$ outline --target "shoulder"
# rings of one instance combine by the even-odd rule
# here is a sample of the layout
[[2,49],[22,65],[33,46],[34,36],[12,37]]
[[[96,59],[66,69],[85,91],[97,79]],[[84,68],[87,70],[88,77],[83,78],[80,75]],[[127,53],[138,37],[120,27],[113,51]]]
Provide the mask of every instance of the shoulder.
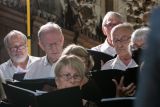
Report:
[[115,59],[116,58],[112,59],[108,61],[103,65],[102,64],[101,70],[104,70],[111,69],[111,66]]
[[32,57],[35,61],[31,64],[34,65],[32,64],[37,64],[41,63],[45,61],[45,56],[41,57],[33,57],[32,55]]
[[91,50],[100,51],[103,44],[99,44],[101,45],[98,45],[94,47],[91,48]]
[[2,72],[9,67],[11,63],[9,62],[12,60],[9,60],[5,62],[0,65],[0,69]]
[[35,61],[40,59],[40,57],[33,56],[29,56],[29,58],[31,61]]
[[46,65],[45,62],[46,58],[44,57],[38,57],[40,58],[31,63],[28,69],[30,72],[33,71],[37,70],[38,68],[40,70],[41,69]]

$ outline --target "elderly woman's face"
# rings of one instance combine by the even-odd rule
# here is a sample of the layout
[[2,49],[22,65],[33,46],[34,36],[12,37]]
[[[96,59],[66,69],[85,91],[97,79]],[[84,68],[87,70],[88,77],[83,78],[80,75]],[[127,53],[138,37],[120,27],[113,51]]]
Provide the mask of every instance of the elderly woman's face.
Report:
[[80,86],[83,78],[81,77],[78,71],[69,66],[65,66],[63,67],[62,67],[59,75],[56,80],[56,84],[58,89],[69,88],[69,87]]

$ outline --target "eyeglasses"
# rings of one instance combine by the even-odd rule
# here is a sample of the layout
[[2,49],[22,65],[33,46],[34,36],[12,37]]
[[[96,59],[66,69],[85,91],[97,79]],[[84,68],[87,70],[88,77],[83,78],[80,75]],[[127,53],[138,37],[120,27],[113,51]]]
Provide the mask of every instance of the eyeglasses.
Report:
[[129,38],[123,38],[114,40],[115,43],[120,42],[129,42],[129,41],[131,37],[127,37]]
[[140,44],[131,44],[130,46],[132,50],[144,49],[144,43]]
[[72,79],[72,78],[76,81],[80,81],[82,79],[80,75],[78,74],[70,75],[72,74],[68,73],[66,74],[62,74],[59,76],[63,78],[67,81],[68,81]]
[[12,47],[10,47],[10,50],[13,52],[20,50],[26,49],[27,45],[26,47],[26,44],[23,44],[23,45]]
[[50,50],[51,49],[54,47],[59,47],[61,43],[62,42],[55,42],[57,43],[47,44],[44,45],[46,49]]
[[110,23],[103,25],[108,28],[108,27],[112,27],[111,28],[119,24],[117,23]]

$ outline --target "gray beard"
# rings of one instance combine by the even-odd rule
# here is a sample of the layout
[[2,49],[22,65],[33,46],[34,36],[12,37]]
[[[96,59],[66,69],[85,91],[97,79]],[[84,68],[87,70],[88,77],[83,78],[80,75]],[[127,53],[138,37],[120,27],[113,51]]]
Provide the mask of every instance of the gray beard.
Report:
[[20,63],[25,61],[27,57],[27,55],[25,56],[24,54],[23,56],[17,57],[13,57],[12,60],[17,63]]

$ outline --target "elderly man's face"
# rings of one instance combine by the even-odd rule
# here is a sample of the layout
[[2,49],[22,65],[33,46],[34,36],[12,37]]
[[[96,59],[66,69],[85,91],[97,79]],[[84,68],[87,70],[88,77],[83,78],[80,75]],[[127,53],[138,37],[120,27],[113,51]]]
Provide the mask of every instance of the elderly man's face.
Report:
[[7,48],[8,53],[13,62],[20,63],[20,62],[24,62],[26,59],[28,55],[27,44],[23,39],[21,36],[17,35],[18,36],[15,36],[11,38],[10,38],[9,42],[9,46]]
[[60,89],[72,87],[76,86],[80,86],[83,79],[80,75],[78,71],[74,69],[70,66],[66,66],[62,67],[59,75],[56,80],[57,88]]
[[121,29],[117,29],[113,34],[113,38],[112,39],[114,40],[112,40],[117,53],[118,54],[123,54],[124,53],[125,55],[126,51],[128,53],[129,52],[128,48],[128,44],[129,45],[132,32],[132,31],[126,29],[120,28]]
[[53,63],[57,61],[61,55],[63,47],[63,39],[61,33],[57,31],[53,31],[55,32],[49,32],[45,34],[46,35],[41,37],[40,45],[43,50],[44,50],[47,55],[48,59],[51,63]]
[[107,19],[106,19],[105,23],[102,29],[105,36],[107,36],[108,41],[111,42],[111,38],[110,34],[113,27],[123,22],[119,21],[121,20],[119,19],[118,18],[114,16],[111,16]]

